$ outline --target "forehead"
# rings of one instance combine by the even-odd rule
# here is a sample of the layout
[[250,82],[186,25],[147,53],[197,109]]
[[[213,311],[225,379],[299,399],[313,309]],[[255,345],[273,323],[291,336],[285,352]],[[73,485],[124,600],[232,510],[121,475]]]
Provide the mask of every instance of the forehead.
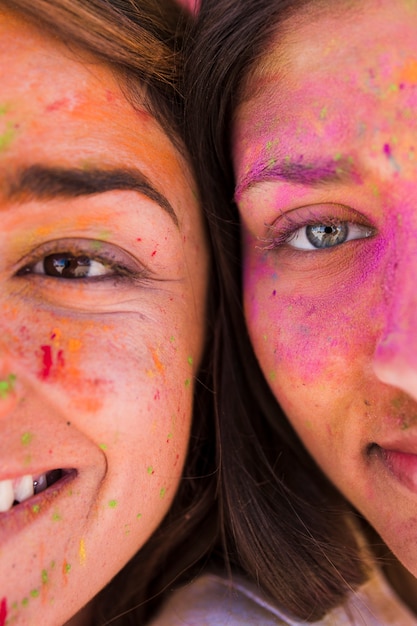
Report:
[[[308,144],[311,151],[323,149],[323,139],[328,143],[330,136],[342,141],[355,136],[355,140],[369,141],[372,131],[372,116],[378,116],[379,131],[383,126],[387,131],[395,119],[409,133],[409,123],[404,112],[415,110],[417,81],[417,0],[366,0],[360,3],[351,2],[339,4],[336,11],[327,3],[321,3],[315,11],[307,7],[288,19],[274,40],[267,54],[257,66],[246,86],[246,92],[236,113],[233,140],[239,142],[240,150],[235,152],[235,164],[238,170],[251,149],[251,160],[257,157],[254,153],[255,145],[265,147],[266,143],[273,142],[275,154],[281,152],[284,158],[289,151],[300,155]],[[403,109],[403,120],[398,119],[399,109]]]

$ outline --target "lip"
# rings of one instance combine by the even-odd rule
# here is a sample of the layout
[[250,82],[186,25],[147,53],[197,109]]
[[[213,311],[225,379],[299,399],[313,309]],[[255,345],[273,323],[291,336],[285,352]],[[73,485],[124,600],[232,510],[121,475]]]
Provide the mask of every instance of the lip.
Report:
[[7,541],[11,536],[16,534],[32,522],[45,516],[56,501],[68,492],[68,486],[74,482],[78,476],[78,470],[74,468],[63,469],[64,475],[55,483],[40,493],[35,495],[14,507],[8,511],[0,514],[0,545]]
[[396,445],[382,446],[374,444],[374,452],[387,471],[392,476],[402,485],[412,492],[417,495],[417,447],[403,442],[400,447]]

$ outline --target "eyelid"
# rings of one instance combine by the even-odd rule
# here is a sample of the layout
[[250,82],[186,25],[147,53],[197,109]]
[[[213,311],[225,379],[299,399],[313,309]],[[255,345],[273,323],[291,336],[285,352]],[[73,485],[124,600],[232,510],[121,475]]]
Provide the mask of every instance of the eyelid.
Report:
[[[29,273],[28,270],[44,258],[49,255],[61,253],[69,253],[75,255],[85,255],[96,261],[100,262],[106,265],[111,269],[119,270],[119,274],[132,277],[145,275],[152,278],[152,271],[145,264],[134,257],[128,252],[117,245],[102,240],[83,238],[61,238],[41,244],[18,262],[16,270],[16,275],[21,276]],[[106,274],[101,277],[82,279],[78,280],[102,280],[111,276],[114,278],[115,274]],[[47,278],[55,278],[46,276],[42,274],[36,274],[37,276]]]

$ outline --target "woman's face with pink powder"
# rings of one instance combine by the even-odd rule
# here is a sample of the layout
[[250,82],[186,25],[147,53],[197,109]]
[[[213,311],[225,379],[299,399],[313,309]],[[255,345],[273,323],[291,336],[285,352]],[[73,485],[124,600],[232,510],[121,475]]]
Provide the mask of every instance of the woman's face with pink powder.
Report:
[[364,514],[404,565],[417,575],[417,46],[417,1],[366,0],[345,10],[323,9],[291,17],[265,62],[252,76],[235,118],[233,145],[237,185],[236,196],[243,226],[244,300],[247,323],[258,360],[273,392],[310,453],[346,497]]

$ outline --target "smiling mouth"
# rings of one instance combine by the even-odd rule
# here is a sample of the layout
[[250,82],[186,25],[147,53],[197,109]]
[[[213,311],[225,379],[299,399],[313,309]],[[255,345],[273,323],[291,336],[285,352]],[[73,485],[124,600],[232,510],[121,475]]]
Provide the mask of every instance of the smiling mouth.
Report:
[[0,513],[9,512],[12,508],[47,490],[68,475],[75,472],[75,470],[58,469],[54,469],[36,476],[30,475],[26,475],[16,479],[11,479],[0,481]]

